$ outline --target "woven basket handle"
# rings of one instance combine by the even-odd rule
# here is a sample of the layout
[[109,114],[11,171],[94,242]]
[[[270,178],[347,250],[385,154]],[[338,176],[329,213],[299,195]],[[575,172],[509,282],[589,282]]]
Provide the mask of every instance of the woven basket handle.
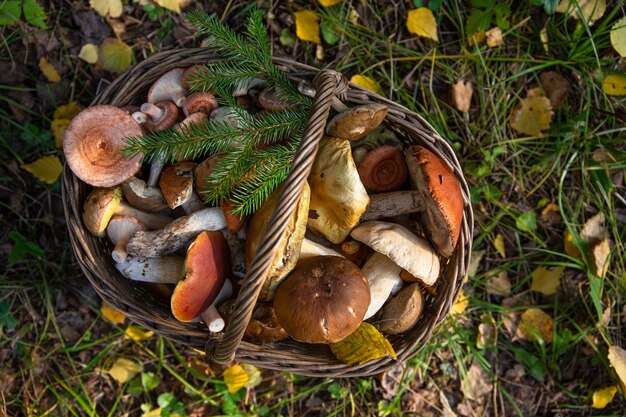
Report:
[[278,245],[286,231],[291,216],[296,208],[316,155],[324,130],[333,98],[346,91],[348,83],[339,73],[329,70],[321,70],[313,81],[316,91],[308,121],[304,131],[303,138],[297,150],[287,179],[284,185],[275,210],[236,300],[234,311],[224,332],[222,340],[206,352],[210,359],[218,363],[229,363],[234,359],[236,351],[240,344],[244,333],[252,315],[254,307],[272,262],[275,256]]

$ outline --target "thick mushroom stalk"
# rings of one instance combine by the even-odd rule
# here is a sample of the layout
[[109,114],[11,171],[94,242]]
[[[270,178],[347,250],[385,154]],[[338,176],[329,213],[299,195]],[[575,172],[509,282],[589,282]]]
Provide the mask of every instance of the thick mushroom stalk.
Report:
[[117,270],[125,277],[132,280],[152,283],[167,284],[174,284],[178,283],[184,264],[184,258],[179,256],[164,256],[156,258],[132,257],[127,257],[123,262],[114,264]]
[[361,216],[360,221],[376,220],[424,211],[424,205],[421,193],[416,190],[411,190],[407,191],[398,191],[386,193],[369,194],[370,201],[365,211]]
[[332,256],[345,257],[333,249],[320,244],[311,240],[305,238],[303,239],[299,257],[297,261],[300,261],[314,257],[321,256]]
[[217,231],[225,228],[227,224],[221,208],[205,208],[189,215],[178,218],[159,230],[149,231],[139,231],[130,239],[127,245],[127,249],[128,253],[134,256],[151,257],[156,257],[173,253],[187,245],[193,239],[202,231]]
[[163,100],[155,103],[143,103],[140,108],[143,113],[147,115],[147,119],[143,126],[145,128],[150,131],[160,131],[168,129],[175,125],[177,121],[179,112],[175,104],[171,101],[167,100]]
[[225,326],[225,321],[217,310],[217,306],[224,301],[229,299],[233,294],[233,288],[230,280],[226,279],[218,295],[210,306],[200,314],[200,316],[211,332],[219,332],[223,330]]
[[362,269],[363,273],[368,280],[370,291],[370,303],[363,319],[364,321],[375,315],[383,306],[392,293],[402,287],[403,282],[399,275],[403,269],[386,256],[379,253],[374,253],[366,262]]
[[122,201],[122,193],[121,188],[96,188],[89,194],[84,204],[82,217],[85,225],[90,232],[96,236],[103,237],[107,226],[110,220],[113,215],[121,215],[135,218],[149,229],[159,229],[171,222],[173,220],[166,216],[140,211]]
[[115,246],[112,252],[112,258],[117,263],[123,262],[127,256],[126,245],[131,236],[140,230],[145,230],[145,226],[137,220],[131,217],[125,216],[113,216],[106,229],[108,237]]

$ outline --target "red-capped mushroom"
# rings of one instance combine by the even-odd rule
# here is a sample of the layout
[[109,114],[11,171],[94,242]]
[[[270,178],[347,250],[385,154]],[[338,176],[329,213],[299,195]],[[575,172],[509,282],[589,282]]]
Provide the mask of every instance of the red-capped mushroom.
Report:
[[218,104],[216,99],[214,95],[208,92],[196,92],[198,93],[193,93],[187,97],[182,106],[184,114],[188,117],[194,113],[201,112],[209,115],[214,109],[218,108]]
[[182,78],[184,69],[178,68],[169,71],[161,76],[151,87],[147,95],[147,101],[153,104],[163,100],[169,100],[174,102],[179,107],[181,107],[186,97],[186,91],[183,85]]
[[151,103],[143,103],[140,108],[143,113],[147,115],[147,119],[143,126],[150,131],[162,131],[171,128],[177,121],[179,112],[174,102],[167,100],[163,100],[153,104]]
[[359,175],[364,186],[369,190],[375,192],[388,192],[398,190],[406,180],[408,171],[403,151],[395,147],[386,145],[388,146],[382,146],[371,151],[363,158],[358,166]]

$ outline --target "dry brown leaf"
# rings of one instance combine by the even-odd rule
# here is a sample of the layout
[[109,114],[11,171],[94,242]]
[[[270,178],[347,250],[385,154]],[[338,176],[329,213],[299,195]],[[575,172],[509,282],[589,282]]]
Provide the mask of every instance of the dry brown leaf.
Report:
[[488,276],[493,275],[487,280],[485,288],[486,292],[493,295],[502,296],[507,296],[511,294],[511,282],[507,275],[507,271],[496,271],[494,270],[487,273]]
[[479,403],[484,403],[486,400],[488,395],[492,392],[493,384],[490,377],[480,364],[473,362],[466,375],[462,380],[461,385],[461,389],[467,399]]
[[471,256],[470,262],[467,271],[467,276],[475,276],[477,272],[480,265],[480,263],[486,251],[482,250],[473,250]]
[[471,100],[473,95],[473,87],[471,81],[458,80],[451,88],[449,93],[451,102],[459,111],[464,112],[468,112],[470,108],[471,104]]
[[609,262],[609,257],[611,250],[610,244],[608,239],[604,239],[592,247],[592,254],[594,258],[595,263],[592,272],[597,276],[601,278],[605,277],[608,270]]
[[554,110],[561,108],[568,96],[571,88],[569,82],[561,75],[555,71],[546,71],[540,74],[540,78],[542,86]]
[[610,363],[613,367],[622,385],[626,387],[626,350],[618,346],[610,346],[608,352],[608,359]]
[[551,295],[555,293],[559,285],[561,277],[565,267],[547,267],[541,266],[533,271],[532,276],[531,291],[535,291],[540,292],[545,295]]
[[520,317],[520,323],[516,334],[520,339],[532,341],[537,339],[539,335],[545,343],[549,343],[552,341],[554,324],[552,317],[540,309],[532,307],[526,310]]
[[478,349],[483,349],[487,347],[491,347],[495,345],[496,341],[496,329],[494,325],[490,323],[480,323],[478,327],[478,334],[477,338],[476,345]]
[[491,48],[494,48],[503,44],[502,30],[497,26],[485,32],[487,46]]
[[580,235],[581,238],[590,245],[592,246],[607,238],[608,236],[608,232],[606,226],[606,217],[602,212],[598,212],[597,214],[588,219],[584,225]]

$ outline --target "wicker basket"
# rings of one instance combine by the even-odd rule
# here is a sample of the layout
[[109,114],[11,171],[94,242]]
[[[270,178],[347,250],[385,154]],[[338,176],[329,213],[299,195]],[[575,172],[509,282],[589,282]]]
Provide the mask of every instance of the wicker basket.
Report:
[[[62,181],[64,209],[73,249],[79,264],[99,295],[110,304],[121,311],[133,321],[161,335],[191,347],[206,351],[210,359],[223,363],[233,359],[270,369],[281,370],[309,376],[338,377],[370,376],[381,372],[396,364],[389,356],[358,366],[348,366],[337,360],[327,346],[306,344],[290,340],[262,346],[242,341],[242,336],[251,315],[276,244],[284,232],[285,221],[297,204],[298,197],[310,170],[329,112],[332,99],[337,96],[350,105],[378,102],[389,106],[386,124],[394,130],[405,144],[419,144],[428,148],[446,161],[459,180],[466,203],[459,242],[453,255],[442,267],[442,275],[437,284],[436,295],[426,295],[424,313],[417,325],[406,333],[389,337],[400,361],[405,361],[416,353],[427,341],[433,330],[446,316],[461,287],[469,261],[473,228],[473,214],[468,199],[468,189],[458,161],[452,149],[423,118],[403,107],[361,88],[350,85],[336,72],[319,70],[290,60],[276,58],[275,62],[296,82],[303,80],[312,81],[317,89],[309,121],[273,218],[235,303],[235,311],[223,333],[211,334],[203,324],[181,323],[173,318],[169,306],[156,298],[140,284],[122,277],[112,263],[108,241],[91,236],[81,221],[82,205],[91,188],[76,177],[66,165]],[[209,62],[220,58],[205,49],[187,49],[160,53],[140,63],[119,77],[95,98],[91,105],[106,104],[117,106],[142,103],[150,85],[162,74],[171,69]]]

